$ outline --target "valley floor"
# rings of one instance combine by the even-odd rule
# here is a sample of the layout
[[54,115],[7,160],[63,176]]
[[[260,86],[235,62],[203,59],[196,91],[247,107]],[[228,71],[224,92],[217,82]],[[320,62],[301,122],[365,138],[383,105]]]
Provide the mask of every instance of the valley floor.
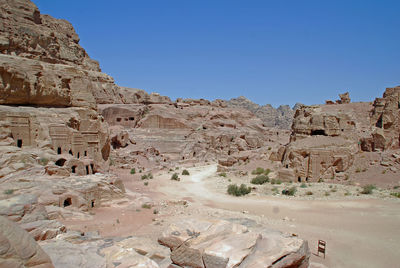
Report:
[[[188,168],[189,176],[179,175],[181,181],[174,181],[170,179],[174,171],[154,173],[154,179],[144,181],[140,178],[142,174],[131,175],[128,170],[116,169],[112,171],[123,179],[129,198],[112,205],[94,210],[93,219],[64,221],[71,229],[86,226],[87,230],[99,230],[103,236],[141,235],[156,239],[171,219],[177,220],[181,217],[211,217],[234,220],[242,224],[255,228],[270,228],[297,235],[301,238],[308,240],[311,253],[311,263],[321,263],[329,267],[397,267],[400,254],[400,248],[398,244],[400,240],[400,199],[392,198],[380,198],[365,196],[350,198],[318,198],[307,200],[301,198],[266,195],[250,195],[242,197],[234,197],[226,194],[226,188],[222,188],[217,182],[222,179],[217,175],[217,165],[202,166]],[[152,209],[135,206],[133,200],[137,200],[132,192],[143,192],[152,203]],[[321,256],[316,256],[317,242],[320,238],[327,242],[326,260]],[[182,169],[175,171],[181,173]]]

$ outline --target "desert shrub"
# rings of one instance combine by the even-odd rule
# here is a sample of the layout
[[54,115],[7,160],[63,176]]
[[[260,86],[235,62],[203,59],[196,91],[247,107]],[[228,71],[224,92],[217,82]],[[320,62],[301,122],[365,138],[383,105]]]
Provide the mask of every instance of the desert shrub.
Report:
[[132,168],[130,172],[131,175],[132,173],[132,175],[136,173],[136,172],[135,168]]
[[142,175],[141,178],[143,180],[144,180],[148,179],[148,175],[144,174],[146,175]]
[[313,195],[313,192],[312,191],[308,191],[307,190],[306,195]]
[[384,170],[383,169],[382,174],[385,174],[386,172],[386,170]]
[[363,186],[363,190],[360,192],[363,194],[372,194],[374,189],[376,189],[376,187],[374,185],[371,184]]
[[153,214],[158,214],[160,212],[156,209],[154,209],[153,212]]
[[273,189],[271,190],[274,194],[278,194],[279,191],[277,187],[273,187]]
[[182,175],[190,175],[189,171],[185,169],[182,171]]
[[330,193],[326,191],[325,194],[325,196],[330,196]]
[[180,181],[180,179],[178,173],[174,173],[171,177],[171,180]]
[[254,184],[261,185],[267,182],[269,182],[269,179],[267,175],[259,175],[257,176],[251,180],[251,183]]
[[337,188],[336,187],[332,189],[331,188],[331,192],[337,192]]
[[352,195],[351,194],[351,193],[347,191],[343,194],[346,196]]
[[49,160],[46,158],[40,158],[39,161],[40,164],[44,166],[46,166],[48,164]]
[[264,173],[265,171],[263,168],[259,167],[256,168],[256,169],[252,171],[252,174],[255,175],[260,175]]
[[250,193],[251,191],[251,187],[247,187],[245,184],[241,184],[240,187],[235,184],[231,184],[230,186],[229,184],[227,191],[229,195],[240,196],[242,196]]
[[269,169],[265,169],[264,174],[267,175],[272,171]]
[[362,172],[361,171],[361,168],[357,168],[355,172],[358,173]]
[[9,195],[13,194],[14,193],[14,189],[6,189],[8,190],[4,190],[4,194]]
[[320,178],[319,177],[318,183],[324,182],[324,179]]
[[148,179],[153,179],[154,178],[152,174],[153,173],[150,173],[147,175]]
[[143,203],[141,207],[147,209],[151,209],[152,207],[152,205],[148,203],[145,203],[144,205]]
[[149,186],[147,185],[149,184],[147,180],[145,183],[144,181],[144,185],[147,186]]
[[303,182],[300,186],[300,188],[307,188],[307,185],[304,183]]
[[389,195],[399,198],[400,198],[400,192],[394,192]]
[[225,177],[226,179],[227,175],[225,172],[223,172],[218,174],[218,175],[222,177]]
[[294,187],[290,187],[292,188],[282,190],[282,193],[283,195],[294,196],[297,190],[297,188],[293,186]]
[[400,186],[394,186],[393,189],[397,189],[400,188]]

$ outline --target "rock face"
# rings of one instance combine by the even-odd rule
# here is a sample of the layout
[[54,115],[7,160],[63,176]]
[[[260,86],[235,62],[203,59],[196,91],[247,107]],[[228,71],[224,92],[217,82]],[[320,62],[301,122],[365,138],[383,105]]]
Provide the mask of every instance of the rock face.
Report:
[[[139,155],[160,162],[195,160],[207,161],[231,158],[234,163],[245,160],[252,156],[249,151],[260,150],[267,144],[277,139],[277,131],[264,127],[260,119],[247,110],[237,108],[225,107],[225,103],[221,101],[210,102],[205,100],[179,100],[172,104],[110,104],[98,105],[99,111],[112,128],[113,134],[112,143],[114,148],[122,148],[114,152],[115,157],[122,164],[134,163]],[[129,139],[126,135],[128,132]]]
[[400,137],[399,121],[400,115],[400,87],[386,89],[383,98],[377,98],[374,103],[351,103],[347,93],[339,95],[342,99],[335,104],[312,106],[304,106],[296,111],[292,127],[292,132],[290,142],[285,148],[284,154],[275,153],[274,156],[281,155],[281,160],[286,170],[281,171],[282,176],[289,180],[316,180],[330,178],[334,178],[338,173],[345,172],[352,166],[358,152],[392,149],[399,149]]
[[373,105],[374,107],[371,113],[371,124],[375,127],[372,132],[372,137],[362,140],[362,146],[367,151],[378,149],[384,150],[385,149],[399,148],[400,144],[400,86],[393,88],[387,88],[382,98],[376,98]]
[[8,220],[4,217],[0,216],[0,267],[23,267],[46,268],[52,268],[54,267],[49,257],[29,234],[18,226],[18,225]]
[[308,267],[310,253],[306,242],[298,238],[285,236],[280,233],[266,230],[259,233],[250,231],[245,226],[220,220],[186,219],[170,226],[159,239],[160,244],[168,246],[171,250],[171,259],[173,263],[179,267],[204,268],[231,267]]
[[287,105],[282,105],[275,109],[271,105],[267,104],[263,106],[261,106],[253,102],[242,96],[232,99],[227,102],[228,106],[233,107],[237,107],[246,109],[252,112],[259,118],[262,120],[264,125],[268,127],[275,127],[285,129],[290,129],[295,111],[302,105],[298,103],[292,109]]

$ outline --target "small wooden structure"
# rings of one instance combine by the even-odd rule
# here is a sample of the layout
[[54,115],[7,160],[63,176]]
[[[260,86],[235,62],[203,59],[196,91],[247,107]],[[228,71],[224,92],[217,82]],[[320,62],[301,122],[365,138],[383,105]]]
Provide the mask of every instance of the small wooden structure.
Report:
[[318,240],[318,253],[317,253],[319,257],[319,253],[323,253],[324,255],[324,260],[325,258],[326,246],[326,242],[322,240]]

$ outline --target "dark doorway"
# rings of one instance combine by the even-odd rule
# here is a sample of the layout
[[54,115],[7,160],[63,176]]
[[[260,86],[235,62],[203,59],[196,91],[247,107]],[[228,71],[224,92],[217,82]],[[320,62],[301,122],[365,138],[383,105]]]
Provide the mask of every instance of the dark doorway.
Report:
[[72,150],[69,150],[69,154],[72,155],[73,155],[73,154]]
[[91,207],[94,208],[95,206],[95,200],[91,200]]
[[62,152],[62,151],[61,147],[58,147],[57,150],[57,154],[61,154]]
[[312,136],[317,135],[322,135],[326,136],[326,134],[324,130],[313,130],[311,133]]
[[23,139],[18,139],[17,142],[17,147],[22,148],[23,141],[21,140]]
[[84,151],[84,156],[87,156],[87,151]]
[[94,168],[94,164],[90,164],[91,170],[93,175],[95,173]]
[[76,173],[76,166],[72,166],[71,169],[71,171],[72,173]]
[[63,206],[66,207],[71,205],[72,203],[72,202],[71,198],[68,198],[64,200]]
[[86,166],[86,173],[88,176],[89,172],[89,166]]
[[77,156],[78,160],[80,157],[80,153],[78,151]]
[[298,182],[301,182],[301,177],[298,177]]
[[62,159],[58,159],[55,163],[56,165],[61,167],[64,166],[64,165],[66,161],[66,159],[60,158]]

